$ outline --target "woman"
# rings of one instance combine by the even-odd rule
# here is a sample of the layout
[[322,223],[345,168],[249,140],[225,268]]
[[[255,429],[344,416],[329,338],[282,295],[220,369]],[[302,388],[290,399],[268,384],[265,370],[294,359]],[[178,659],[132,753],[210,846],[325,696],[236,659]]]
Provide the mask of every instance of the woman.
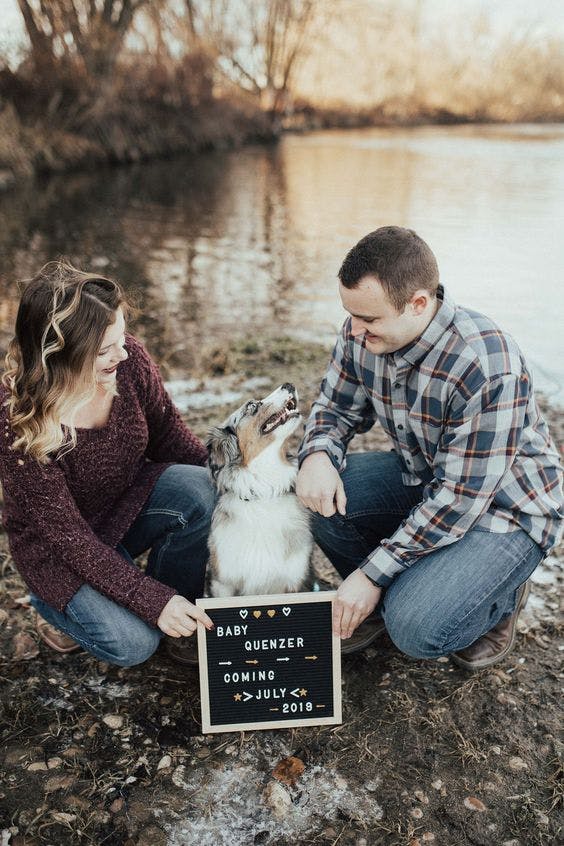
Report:
[[[207,456],[204,444],[185,426],[165,389],[158,370],[142,345],[125,331],[126,302],[121,288],[113,281],[60,262],[48,264],[25,288],[18,310],[15,336],[10,344],[0,390],[0,476],[5,498],[4,519],[13,558],[30,591],[41,637],[60,653],[82,647],[101,659],[126,667],[145,661],[156,650],[163,633],[179,640],[169,642],[169,650],[179,661],[194,662],[194,634],[199,620],[212,629],[212,620],[192,602],[203,593],[209,526],[215,497],[204,466]],[[146,574],[132,559],[150,549]]]

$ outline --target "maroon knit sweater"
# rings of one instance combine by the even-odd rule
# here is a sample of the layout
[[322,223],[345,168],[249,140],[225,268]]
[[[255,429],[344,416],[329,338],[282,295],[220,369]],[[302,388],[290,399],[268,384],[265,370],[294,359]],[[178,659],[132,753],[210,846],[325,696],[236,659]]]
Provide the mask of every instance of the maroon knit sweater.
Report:
[[7,418],[7,389],[0,387],[0,476],[5,498],[4,521],[13,558],[18,569],[31,590],[54,608],[62,611],[82,584],[86,583],[153,625],[175,590],[146,575],[137,567],[126,561],[115,549],[140,512],[160,474],[172,463],[204,465],[208,456],[205,446],[185,425],[165,389],[158,369],[140,342],[128,335],[125,346],[130,358],[119,364],[117,372],[118,396],[114,397],[108,422],[102,428],[77,430],[77,446],[61,458],[44,465],[10,448],[14,437]]

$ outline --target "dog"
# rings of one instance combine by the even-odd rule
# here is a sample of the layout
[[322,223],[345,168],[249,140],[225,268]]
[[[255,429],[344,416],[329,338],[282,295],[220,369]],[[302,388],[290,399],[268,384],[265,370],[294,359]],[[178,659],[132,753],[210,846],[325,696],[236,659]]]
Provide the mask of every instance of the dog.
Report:
[[287,459],[285,449],[287,441],[300,424],[302,417],[298,410],[298,395],[293,385],[285,383],[261,400],[249,400],[229,416],[222,426],[209,429],[207,444],[209,456],[208,465],[218,493],[218,500],[213,514],[209,539],[210,557],[210,594],[215,597],[296,592],[301,589],[308,573],[312,542],[308,512],[294,493],[298,463]]

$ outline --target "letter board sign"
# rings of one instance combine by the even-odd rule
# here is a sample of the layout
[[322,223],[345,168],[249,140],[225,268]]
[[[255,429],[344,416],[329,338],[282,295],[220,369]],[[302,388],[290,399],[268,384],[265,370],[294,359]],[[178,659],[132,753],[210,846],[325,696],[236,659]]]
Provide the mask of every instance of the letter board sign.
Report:
[[197,599],[196,604],[204,609],[215,625],[215,631],[208,632],[202,623],[198,623],[198,642],[200,685],[202,709],[202,729],[203,733],[341,723],[341,665],[340,638],[332,633],[332,602],[336,592],[327,592]]

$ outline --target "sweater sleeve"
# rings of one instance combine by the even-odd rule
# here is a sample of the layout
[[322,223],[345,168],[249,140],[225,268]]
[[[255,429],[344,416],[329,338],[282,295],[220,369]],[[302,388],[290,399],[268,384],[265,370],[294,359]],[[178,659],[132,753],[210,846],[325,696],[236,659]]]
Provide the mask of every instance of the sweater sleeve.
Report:
[[55,462],[43,465],[19,452],[4,448],[0,457],[0,465],[5,498],[11,500],[26,517],[27,523],[55,561],[59,561],[92,587],[154,626],[163,608],[176,591],[145,574],[114,550],[99,540],[81,514],[68,488],[64,472]]
[[140,342],[128,336],[127,347],[138,375],[142,388],[142,400],[148,427],[149,440],[146,452],[148,459],[157,462],[171,462],[204,466],[208,457],[206,445],[188,428],[165,388],[158,368]]

